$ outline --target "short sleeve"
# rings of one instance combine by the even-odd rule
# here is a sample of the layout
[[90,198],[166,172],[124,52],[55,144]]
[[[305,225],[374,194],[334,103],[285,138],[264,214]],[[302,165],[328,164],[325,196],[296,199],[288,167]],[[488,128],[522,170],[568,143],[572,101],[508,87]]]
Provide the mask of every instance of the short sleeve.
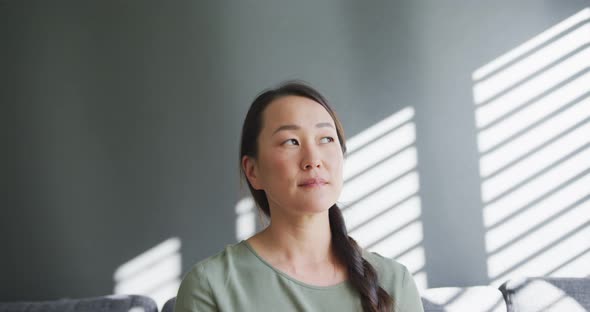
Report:
[[174,312],[201,312],[218,311],[213,296],[209,282],[202,265],[197,265],[188,273],[187,273],[180,285],[176,300]]
[[412,276],[405,266],[403,268],[404,273],[403,276],[401,294],[397,298],[397,306],[400,308],[394,312],[424,312],[422,304],[421,298],[417,289],[416,285]]

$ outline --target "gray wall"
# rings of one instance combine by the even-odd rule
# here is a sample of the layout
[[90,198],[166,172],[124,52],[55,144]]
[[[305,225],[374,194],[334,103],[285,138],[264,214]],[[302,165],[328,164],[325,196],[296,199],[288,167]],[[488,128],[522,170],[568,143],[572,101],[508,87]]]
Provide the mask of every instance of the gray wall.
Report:
[[0,300],[46,299],[111,294],[114,268],[169,237],[178,236],[182,242],[183,269],[235,241],[235,204],[240,198],[237,159],[240,124],[251,100],[258,92],[285,79],[298,78],[311,82],[327,95],[339,113],[349,137],[406,106],[415,107],[424,243],[429,286],[488,284],[482,220],[471,75],[475,69],[589,5],[587,0],[549,1],[318,1],[280,3],[270,1],[178,1],[174,2],[100,1],[86,2],[0,1],[2,131],[5,142],[2,147],[2,199],[0,275]]

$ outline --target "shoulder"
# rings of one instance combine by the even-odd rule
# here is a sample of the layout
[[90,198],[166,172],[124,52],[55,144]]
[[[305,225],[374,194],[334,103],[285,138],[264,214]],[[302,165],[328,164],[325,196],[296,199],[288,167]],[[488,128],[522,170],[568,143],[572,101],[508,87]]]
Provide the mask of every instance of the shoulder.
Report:
[[408,269],[402,264],[392,259],[386,258],[375,252],[371,252],[363,250],[363,257],[374,267],[378,274],[380,280],[384,281],[388,280],[394,282],[403,282],[409,273]]
[[392,259],[384,257],[377,253],[373,252],[363,251],[363,257],[373,266],[377,273],[379,283],[383,289],[384,289],[393,296],[399,296],[404,290],[409,280],[413,281],[411,274],[404,265]]
[[219,297],[215,295],[216,291],[223,286],[223,281],[227,280],[234,268],[234,263],[238,263],[238,259],[244,254],[244,246],[239,243],[232,245],[228,245],[220,252],[196,263],[191,268],[184,276],[179,288],[177,295],[176,311],[218,311],[217,306]]
[[423,309],[419,293],[411,273],[404,265],[392,259],[387,258],[380,255],[378,253],[363,251],[363,257],[370,263],[371,263],[377,272],[379,283],[383,289],[393,296],[396,307],[396,311],[423,311]]
[[187,275],[195,275],[201,278],[208,278],[222,275],[227,272],[229,266],[233,266],[239,263],[238,259],[242,258],[248,251],[242,242],[230,245],[228,245],[221,251],[200,261],[193,265]]

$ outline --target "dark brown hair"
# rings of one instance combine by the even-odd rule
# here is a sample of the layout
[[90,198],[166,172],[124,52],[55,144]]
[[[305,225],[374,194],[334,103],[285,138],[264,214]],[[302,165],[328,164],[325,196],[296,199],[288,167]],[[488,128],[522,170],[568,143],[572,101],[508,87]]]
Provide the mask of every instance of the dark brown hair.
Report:
[[[379,286],[377,272],[369,262],[362,257],[362,248],[348,235],[344,220],[339,207],[335,203],[329,210],[329,219],[332,241],[337,258],[346,265],[350,281],[360,294],[362,304],[364,312],[371,312],[392,311],[393,299],[384,289]],[[345,140],[342,125],[335,113],[328,104],[327,100],[315,89],[300,81],[290,81],[284,83],[277,88],[267,90],[257,96],[250,107],[243,124],[240,148],[240,165],[244,155],[257,159],[258,138],[263,125],[263,112],[274,100],[286,96],[301,96],[312,100],[324,107],[331,116],[336,126],[336,130],[343,154],[346,152]],[[248,180],[241,165],[241,169],[255,202],[266,216],[270,218],[269,204],[264,190],[255,190]]]

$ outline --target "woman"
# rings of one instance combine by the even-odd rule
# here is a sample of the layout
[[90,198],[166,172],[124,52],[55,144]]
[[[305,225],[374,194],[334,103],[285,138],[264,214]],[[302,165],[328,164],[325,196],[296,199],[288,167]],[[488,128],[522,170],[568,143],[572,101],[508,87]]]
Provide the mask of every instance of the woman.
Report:
[[289,82],[259,95],[251,105],[243,124],[240,154],[241,168],[253,197],[259,207],[271,221],[266,228],[250,238],[237,244],[228,246],[220,253],[197,263],[185,277],[178,292],[175,311],[398,311],[411,312],[423,310],[412,276],[403,265],[362,249],[348,236],[342,215],[336,203],[343,186],[343,162],[346,149],[341,123],[323,96],[309,86],[298,82]]

